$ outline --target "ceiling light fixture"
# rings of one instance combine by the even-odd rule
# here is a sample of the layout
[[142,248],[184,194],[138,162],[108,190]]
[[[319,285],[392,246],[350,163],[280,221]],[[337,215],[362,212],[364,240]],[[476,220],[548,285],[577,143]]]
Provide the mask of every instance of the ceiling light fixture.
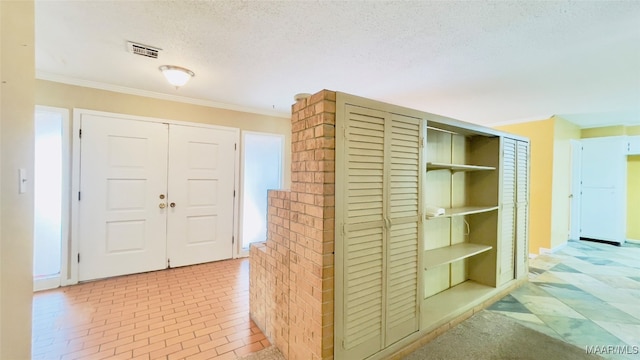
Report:
[[174,86],[178,89],[180,87],[186,84],[191,77],[195,76],[194,72],[188,69],[182,67],[171,65],[163,65],[158,68],[163,74],[169,83]]

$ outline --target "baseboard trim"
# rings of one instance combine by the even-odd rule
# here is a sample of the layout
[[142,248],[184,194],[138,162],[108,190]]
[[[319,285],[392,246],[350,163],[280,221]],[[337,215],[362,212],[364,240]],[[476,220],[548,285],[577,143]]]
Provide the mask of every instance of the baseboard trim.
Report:
[[539,254],[551,254],[556,252],[567,246],[568,242],[563,243],[551,249],[545,248],[539,248]]
[[33,290],[34,292],[46,290],[53,289],[57,288],[61,286],[60,276],[58,275],[56,276],[48,277],[46,278],[34,279],[33,286]]

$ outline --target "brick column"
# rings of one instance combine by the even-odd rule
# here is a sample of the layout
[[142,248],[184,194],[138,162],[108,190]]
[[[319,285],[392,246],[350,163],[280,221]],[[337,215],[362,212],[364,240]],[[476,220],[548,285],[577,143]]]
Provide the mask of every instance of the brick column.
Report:
[[324,90],[306,99],[298,101],[293,107],[292,116],[292,186],[291,190],[290,257],[290,359],[328,359],[333,357],[334,270],[335,184],[335,92]]
[[292,184],[290,192],[269,191],[268,237],[266,246],[254,246],[251,250],[251,287],[250,291],[251,315],[255,322],[288,359],[333,359],[334,277],[334,253],[335,201],[334,195],[335,171],[335,92],[324,90],[306,99],[299,100],[292,108]]

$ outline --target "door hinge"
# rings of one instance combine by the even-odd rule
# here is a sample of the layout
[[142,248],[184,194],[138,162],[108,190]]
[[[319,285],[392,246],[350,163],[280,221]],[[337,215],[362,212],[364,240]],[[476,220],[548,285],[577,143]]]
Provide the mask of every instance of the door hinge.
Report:
[[237,143],[234,143],[234,150],[237,150]]
[[167,269],[170,269],[171,268],[170,263],[170,258],[167,258]]
[[235,244],[235,238],[236,237],[232,236],[232,244]]
[[233,192],[233,196],[235,199],[236,194],[236,190],[234,190]]
[[419,143],[421,148],[424,148],[425,146],[425,144],[424,137],[420,137],[420,139]]
[[80,263],[80,253],[78,253],[77,256],[77,263]]
[[79,129],[79,138],[83,137],[82,136],[82,129]]
[[81,199],[81,193],[79,190],[78,195],[78,201],[82,200]]

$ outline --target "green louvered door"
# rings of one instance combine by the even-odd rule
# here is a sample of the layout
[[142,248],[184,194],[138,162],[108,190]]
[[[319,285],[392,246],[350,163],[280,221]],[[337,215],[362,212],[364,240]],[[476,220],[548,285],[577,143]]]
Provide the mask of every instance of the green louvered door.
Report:
[[502,169],[501,214],[500,224],[501,222],[500,244],[498,248],[499,254],[499,276],[498,283],[503,284],[515,278],[515,248],[516,226],[516,150],[516,140],[507,138],[503,138],[502,150],[503,154]]
[[336,240],[336,258],[339,278],[336,305],[336,359],[363,359],[418,330],[418,245],[421,238],[419,209],[420,159],[420,145],[421,123],[419,119],[392,114],[387,112],[347,105],[342,125],[338,125],[337,154],[336,194],[337,218],[340,228]]
[[527,269],[529,250],[528,228],[529,208],[529,143],[525,141],[517,141],[516,180],[517,178],[516,193],[516,276],[519,277],[526,275],[528,268]]
[[384,211],[386,203],[384,187],[386,179],[385,171],[385,113],[368,109],[348,107],[345,129],[343,180],[345,184],[343,203],[344,219],[342,243],[344,256],[343,267],[343,313],[342,322],[343,334],[342,345],[345,351],[345,359],[361,359],[375,353],[383,348],[383,333],[384,285],[386,238]]
[[389,345],[418,330],[418,242],[421,237],[420,206],[419,200],[421,172],[420,139],[421,131],[419,119],[391,114],[391,132],[389,140],[388,188],[387,216],[389,220],[389,233],[387,253],[387,269],[386,344]]
[[528,231],[529,157],[529,142],[507,138],[503,138],[502,183],[501,224],[501,230],[499,252],[499,283],[503,284],[511,280],[525,275],[527,270],[526,266],[528,261]]

